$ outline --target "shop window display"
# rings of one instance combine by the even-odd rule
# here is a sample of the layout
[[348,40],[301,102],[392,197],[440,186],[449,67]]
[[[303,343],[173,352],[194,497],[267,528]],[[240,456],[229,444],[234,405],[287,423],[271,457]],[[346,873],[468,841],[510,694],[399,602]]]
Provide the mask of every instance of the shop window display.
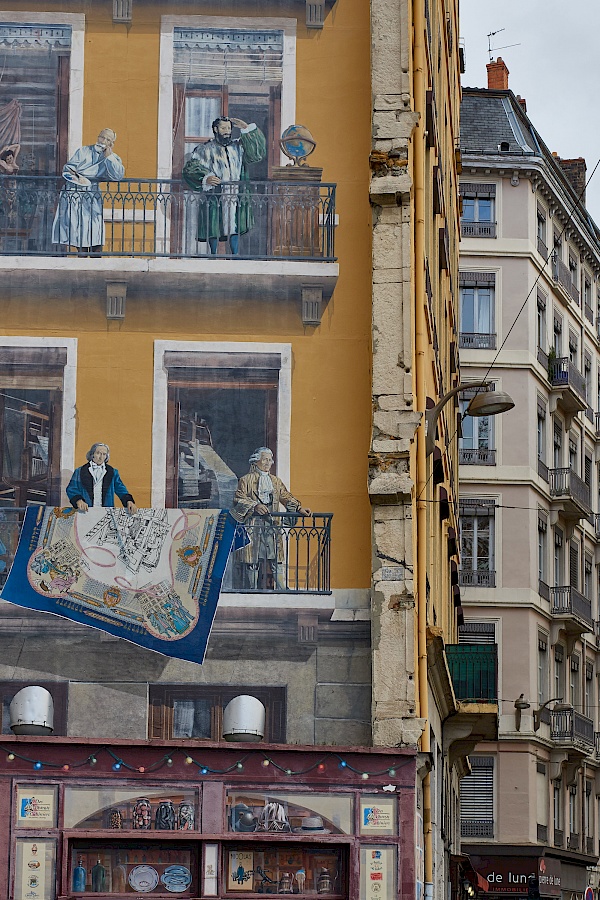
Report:
[[65,789],[65,827],[86,830],[112,830],[195,831],[197,827],[197,794],[195,790],[175,788],[166,793],[164,789],[146,789],[143,795],[137,789],[95,789],[74,787]]
[[330,834],[353,834],[352,821],[352,800],[351,796],[332,793],[293,794],[278,792],[274,795],[269,794],[232,791],[227,796],[228,827],[230,831],[249,832],[294,833],[307,835]]
[[142,893],[152,895],[175,893],[183,897],[190,896],[195,889],[195,877],[197,866],[195,851],[189,847],[163,845],[157,846],[134,842],[104,843],[86,843],[71,846],[71,889],[73,894],[95,893],[112,894]]
[[273,894],[297,894],[305,896],[346,896],[346,867],[343,848],[310,847],[288,844],[284,846],[256,847],[230,849],[227,854],[226,889],[228,893]]

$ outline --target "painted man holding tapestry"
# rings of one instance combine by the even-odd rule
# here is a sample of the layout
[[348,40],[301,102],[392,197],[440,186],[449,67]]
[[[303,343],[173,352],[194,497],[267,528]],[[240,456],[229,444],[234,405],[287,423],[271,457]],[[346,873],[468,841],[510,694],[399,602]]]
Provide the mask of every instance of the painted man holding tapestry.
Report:
[[[266,155],[266,141],[263,133],[254,123],[248,124],[237,118],[219,117],[211,123],[214,138],[205,143],[197,145],[183,168],[183,178],[193,190],[208,192],[207,200],[199,204],[197,240],[208,243],[211,254],[216,255],[219,242],[229,241],[231,255],[239,254],[239,235],[244,234],[253,227],[254,221],[250,198],[242,183],[249,181],[248,165],[262,161]],[[232,139],[232,127],[240,128],[241,133],[238,139]]]

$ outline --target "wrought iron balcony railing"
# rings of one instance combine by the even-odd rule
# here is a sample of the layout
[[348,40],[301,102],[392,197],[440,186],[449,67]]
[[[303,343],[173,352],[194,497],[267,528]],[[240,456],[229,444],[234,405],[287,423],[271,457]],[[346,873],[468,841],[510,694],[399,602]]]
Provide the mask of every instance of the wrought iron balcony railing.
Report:
[[[249,259],[295,259],[334,261],[335,184],[266,181],[224,182],[212,191],[193,191],[177,180],[135,179],[93,183],[89,190],[80,189],[58,177],[18,175],[0,177],[0,255],[100,255],[111,257],[154,257],[193,258],[214,256],[206,238],[221,232],[235,231],[242,217],[249,227],[246,233],[239,235],[236,252],[227,242],[219,244],[225,256]],[[104,239],[101,251],[90,252],[98,243],[103,221]],[[62,227],[53,229],[57,209]]]
[[595,748],[594,724],[593,720],[572,709],[560,710],[552,709],[551,714],[551,739],[558,743],[576,744],[590,751]]
[[538,252],[542,257],[546,262],[548,258],[548,248],[544,241],[539,237],[537,239],[537,246]]
[[494,449],[480,448],[460,448],[459,453],[459,463],[463,465],[483,465],[492,466],[496,464],[496,452]]
[[570,499],[583,508],[585,508],[591,512],[590,505],[590,486],[585,483],[579,476],[568,467],[564,468],[550,469],[549,474],[550,493],[551,497],[559,499],[559,498]]
[[275,513],[251,524],[238,526],[236,536],[242,544],[246,539],[250,542],[242,549],[232,552],[223,584],[224,592],[326,593],[330,593],[330,565],[331,513],[316,513],[306,516],[289,513]]
[[573,280],[572,273],[569,267],[555,253],[553,254],[552,267],[554,281],[562,286],[573,301],[579,305],[580,299],[580,293],[576,285]]
[[496,333],[472,333],[460,332],[459,337],[459,347],[463,349],[496,349]]
[[483,820],[469,819],[461,819],[461,837],[477,837],[486,838],[494,836],[494,821],[487,819]]
[[[330,593],[330,571],[331,513],[316,513],[306,516],[288,512],[272,514],[259,524],[238,525],[238,544],[242,544],[248,539],[249,543],[240,550],[232,552],[226,571],[222,588],[223,592],[261,592],[313,594]],[[25,510],[21,508],[1,508],[0,513],[0,547],[6,550],[0,554],[0,586],[5,582],[14,558]]]
[[573,587],[568,586],[558,586],[550,588],[551,612],[555,615],[571,615],[581,620],[588,625],[591,632],[593,629],[592,606],[591,601],[585,597]]
[[497,645],[457,644],[455,645],[446,645],[446,654],[455,694],[458,700],[477,703],[497,702],[498,683]]
[[487,587],[491,588],[495,587],[495,570],[475,570],[461,569],[459,573],[459,581],[462,586],[472,586]]
[[583,400],[587,403],[585,377],[582,375],[568,357],[560,357],[549,362],[549,373],[550,381],[553,387],[571,387],[578,395]]
[[600,732],[594,732],[595,752],[596,757],[600,759]]
[[475,237],[496,238],[496,223],[486,222],[467,222],[461,220],[461,237]]
[[584,305],[584,313],[586,318],[593,326],[594,322],[594,312],[592,306],[585,302]]
[[545,482],[549,483],[549,470],[548,466],[544,463],[545,462],[538,457],[537,464],[537,468],[538,474]]

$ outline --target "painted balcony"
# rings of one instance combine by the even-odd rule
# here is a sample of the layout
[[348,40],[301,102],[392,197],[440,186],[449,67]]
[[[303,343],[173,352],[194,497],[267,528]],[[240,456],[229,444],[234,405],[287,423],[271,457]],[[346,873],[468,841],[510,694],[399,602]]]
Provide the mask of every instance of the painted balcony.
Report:
[[496,233],[497,226],[495,222],[469,222],[462,219],[460,224],[461,230],[461,237],[475,237],[494,238],[498,235]]
[[[133,289],[139,287],[209,294],[213,300],[242,292],[246,297],[302,298],[304,324],[319,324],[323,306],[332,294],[338,271],[334,250],[336,185],[295,181],[222,182],[218,192],[191,191],[179,180],[141,179],[94,183],[89,191],[66,187],[62,178],[43,176],[17,176],[0,178],[0,269],[15,282],[26,282],[32,270],[43,272],[46,284],[66,282],[70,284],[120,282]],[[238,216],[250,225],[233,246],[225,241],[211,245],[207,239],[219,221],[236,223]],[[63,223],[62,233],[53,226],[58,209]],[[95,244],[102,219],[104,227],[103,245]],[[108,317],[120,319],[118,304]],[[90,219],[98,224],[95,233],[90,229]]]
[[591,504],[590,487],[574,472],[567,466],[566,468],[555,468],[549,470],[549,478],[550,496],[565,518],[575,520],[588,517],[592,513]]
[[579,713],[572,708],[552,709],[551,714],[551,738],[554,743],[567,749],[578,750],[585,754],[595,752],[595,737],[593,720]]
[[[236,535],[238,547],[247,543],[248,550],[233,551],[225,575],[222,588],[222,593],[265,594],[330,594],[330,561],[332,513],[316,513],[306,516],[288,512],[279,514],[273,513],[264,523],[239,526]],[[0,508],[0,586],[4,583],[15,555],[25,508]]]

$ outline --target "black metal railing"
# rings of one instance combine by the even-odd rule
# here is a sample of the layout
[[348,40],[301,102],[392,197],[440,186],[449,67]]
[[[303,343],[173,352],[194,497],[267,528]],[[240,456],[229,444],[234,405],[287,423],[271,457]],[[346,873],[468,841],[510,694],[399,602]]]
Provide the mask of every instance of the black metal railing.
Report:
[[86,190],[65,183],[62,178],[43,176],[0,177],[0,255],[86,255],[93,247],[104,256],[195,258],[215,255],[206,238],[248,229],[237,240],[237,250],[224,241],[219,244],[225,255],[236,258],[334,260],[335,184],[301,183],[270,181],[224,182],[212,191],[191,191],[180,181],[168,179],[124,179],[118,182],[96,182]]
[[484,702],[497,701],[498,689],[498,676],[497,645],[457,644],[445,646],[448,665],[456,697],[459,700],[471,702]]
[[585,411],[585,415],[588,420],[593,424],[595,424],[594,413],[592,407],[588,405]]
[[314,513],[308,516],[288,513],[273,513],[263,519],[255,518],[251,524],[239,525],[236,536],[238,545],[248,541],[247,545],[232,553],[223,584],[223,591],[230,592],[321,593],[330,593],[330,565],[331,513]]
[[600,432],[600,412],[595,412],[595,429],[597,434],[599,434]]
[[570,832],[567,844],[567,848],[571,850],[579,850],[580,842],[580,835],[576,833]]
[[548,258],[548,248],[544,241],[538,236],[537,239],[537,248],[538,252],[542,257],[546,262]]
[[545,482],[549,483],[549,469],[547,465],[538,457],[537,464],[537,468],[538,474]]
[[537,838],[538,842],[544,843],[548,843],[548,826],[538,824],[537,825]]
[[[259,524],[239,525],[236,535],[238,546],[249,540],[244,548],[232,552],[223,582],[223,591],[228,592],[330,593],[330,567],[331,513],[316,513],[306,516],[288,512],[272,514]],[[0,544],[7,552],[0,554],[0,586],[4,583],[13,561],[25,512],[22,508],[0,508]]]
[[594,732],[595,752],[596,757],[600,759],[600,732]]
[[590,486],[585,483],[579,476],[568,467],[549,470],[550,495],[554,498],[564,498],[571,499],[591,512],[590,505]]
[[600,538],[600,513],[593,513],[590,518],[590,522],[594,529],[596,539]]
[[553,615],[571,615],[580,619],[593,630],[592,606],[591,601],[570,585],[564,586],[556,586],[550,588],[551,611]]
[[564,843],[564,833],[561,829],[554,828],[554,847],[563,847]]
[[549,364],[549,373],[550,381],[553,387],[571,387],[583,400],[587,402],[585,378],[577,369],[567,356],[552,360]]
[[475,237],[496,238],[496,223],[486,222],[468,222],[461,220],[461,237]]
[[554,253],[552,263],[554,281],[562,286],[573,301],[579,304],[580,300],[580,293],[576,285],[573,280],[572,273],[569,267]]
[[585,302],[584,305],[584,313],[587,320],[593,325],[594,323],[594,312],[592,307],[589,303]]
[[496,349],[496,333],[472,333],[460,332],[459,337],[459,348],[466,349]]
[[548,372],[548,366],[549,358],[547,353],[542,348],[538,346],[537,351],[537,360],[543,367]]
[[492,588],[495,587],[495,570],[475,570],[461,569],[459,573],[459,581],[462,586],[476,586]]
[[543,599],[550,600],[550,589],[549,585],[545,582],[539,578],[538,583],[538,593]]
[[572,709],[559,710],[553,709],[551,713],[551,737],[553,741],[560,743],[571,743],[581,745],[591,750],[595,747],[594,726],[593,720]]
[[494,821],[492,820],[461,819],[461,837],[477,837],[488,838],[494,836]]
[[492,449],[482,448],[460,448],[459,453],[459,463],[465,465],[481,465],[494,466],[496,463],[496,451]]

